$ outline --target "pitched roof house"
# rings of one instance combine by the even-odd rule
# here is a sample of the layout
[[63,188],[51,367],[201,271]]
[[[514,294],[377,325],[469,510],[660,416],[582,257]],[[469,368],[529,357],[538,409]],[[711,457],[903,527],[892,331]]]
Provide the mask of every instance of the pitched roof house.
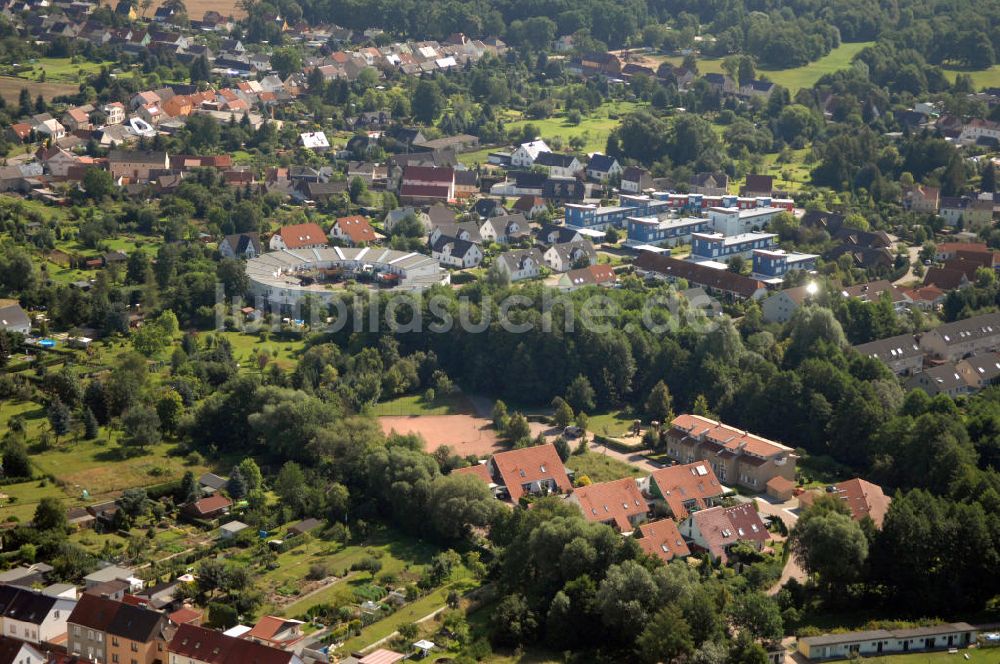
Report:
[[246,232],[226,236],[219,245],[220,254],[225,258],[235,258],[252,259],[262,254],[259,233],[255,232]]
[[758,515],[753,503],[742,503],[731,507],[715,507],[695,512],[680,524],[680,532],[699,549],[708,553],[713,560],[720,560],[724,563],[728,562],[728,549],[740,542],[748,543],[759,550],[770,537],[765,525]]
[[76,603],[73,599],[47,594],[39,590],[3,585],[0,589],[0,622],[6,635],[34,644],[56,641],[66,633],[66,622]]
[[372,244],[377,242],[377,237],[367,218],[359,215],[336,218],[330,232],[330,238],[338,239],[349,246],[357,246],[363,244]]
[[862,355],[880,360],[898,375],[917,373],[922,369],[924,352],[916,338],[911,334],[903,334],[855,346],[854,350]]
[[487,464],[490,475],[505,487],[512,502],[517,502],[523,495],[558,492],[563,493],[571,491],[572,487],[566,470],[553,444],[547,444],[501,452],[493,455]]
[[169,642],[168,649],[171,663],[198,664],[302,664],[302,659],[293,652],[284,651],[248,640],[225,635],[220,632],[188,624],[182,624]]
[[655,470],[648,479],[648,492],[652,498],[664,501],[674,519],[685,519],[690,512],[711,507],[722,497],[724,492],[710,464],[706,460],[692,463],[672,466]]
[[958,321],[941,325],[925,333],[920,340],[920,346],[926,352],[938,358],[952,361],[956,361],[967,355],[979,352],[997,350],[1000,346],[1000,313],[989,313]]
[[709,292],[720,294],[735,299],[761,299],[767,292],[763,282],[726,270],[721,270],[696,263],[675,259],[668,255],[649,251],[642,251],[634,262],[640,276],[645,276],[664,279],[671,282],[684,278],[689,284],[705,287]]
[[190,516],[199,519],[213,519],[227,512],[232,505],[232,501],[227,497],[220,495],[215,495],[189,503],[183,507],[183,511]]
[[877,527],[881,527],[892,499],[885,495],[880,486],[859,478],[854,478],[827,487],[825,492],[821,490],[809,491],[802,494],[799,499],[801,505],[808,507],[813,503],[816,497],[823,495],[830,495],[844,502],[850,510],[853,519],[859,521],[867,517],[871,518]]
[[544,264],[543,256],[538,249],[522,249],[501,253],[497,258],[499,269],[508,275],[511,282],[537,277],[541,274],[541,269]]
[[640,536],[637,541],[641,547],[647,554],[658,557],[666,563],[676,557],[686,557],[690,555],[690,550],[683,538],[676,523],[671,518],[644,523],[638,526]]
[[627,477],[619,480],[592,484],[576,488],[567,500],[580,508],[584,516],[588,521],[610,525],[623,534],[631,533],[639,523],[645,519],[650,508],[643,496],[635,479]]
[[270,239],[269,246],[272,251],[287,249],[291,250],[327,246],[327,235],[317,223],[304,223],[281,227]]
[[612,286],[617,283],[617,277],[612,267],[607,264],[596,264],[566,272],[560,278],[558,285],[561,290],[574,290],[592,285],[605,286]]

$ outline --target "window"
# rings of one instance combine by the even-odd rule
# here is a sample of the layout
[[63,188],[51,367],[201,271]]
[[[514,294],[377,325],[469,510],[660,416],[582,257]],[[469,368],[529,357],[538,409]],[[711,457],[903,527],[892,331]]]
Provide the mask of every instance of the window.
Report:
[[131,651],[134,652],[138,652],[138,645],[135,641],[131,642]]
[[111,661],[114,664],[118,664],[119,660],[119,658],[118,654],[112,654]]
[[117,646],[119,645],[119,641],[117,637],[113,637],[112,640],[112,644],[113,646]]

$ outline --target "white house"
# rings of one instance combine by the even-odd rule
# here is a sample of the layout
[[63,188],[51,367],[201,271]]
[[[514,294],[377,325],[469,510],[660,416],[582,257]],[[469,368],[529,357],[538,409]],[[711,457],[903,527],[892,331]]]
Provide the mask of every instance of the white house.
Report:
[[0,328],[8,332],[16,332],[26,335],[30,332],[31,322],[28,316],[18,303],[14,302],[0,307]]
[[240,258],[249,260],[258,256],[261,254],[261,247],[258,232],[247,232],[246,233],[236,234],[226,236],[219,245],[219,251],[223,258]]
[[576,156],[562,153],[544,152],[538,154],[534,161],[533,165],[544,167],[552,177],[573,177],[583,169],[583,165]]
[[4,636],[35,644],[54,641],[67,633],[67,619],[75,606],[76,600],[65,597],[50,595],[38,590],[19,588],[11,586],[2,586],[0,590],[3,607],[0,616]]
[[45,664],[48,660],[47,656],[29,644],[14,639],[4,638],[0,638],[0,661],[21,664]]
[[514,151],[511,156],[511,164],[513,167],[526,168],[530,168],[541,153],[546,152],[551,152],[549,147],[542,139],[538,139],[520,145]]
[[56,139],[63,138],[65,135],[65,127],[58,121],[52,118],[50,118],[36,124],[33,128],[40,135]]
[[438,235],[435,241],[431,243],[431,256],[442,265],[460,268],[471,268],[476,267],[481,263],[483,256],[481,248],[476,244],[470,241],[444,235]]
[[587,177],[598,182],[606,182],[622,175],[623,170],[617,159],[598,153],[596,153],[591,156],[586,168]]
[[[542,255],[546,265],[556,272],[565,272],[578,267],[585,267],[596,264],[597,260],[596,252],[592,244],[586,240],[582,241],[552,244]],[[581,265],[585,261],[587,265]]]
[[523,215],[517,214],[487,218],[480,226],[480,237],[485,241],[504,243],[515,241],[528,234],[529,224]]
[[544,262],[541,252],[537,249],[511,251],[500,254],[497,259],[500,270],[507,274],[512,282],[536,277],[540,275]]

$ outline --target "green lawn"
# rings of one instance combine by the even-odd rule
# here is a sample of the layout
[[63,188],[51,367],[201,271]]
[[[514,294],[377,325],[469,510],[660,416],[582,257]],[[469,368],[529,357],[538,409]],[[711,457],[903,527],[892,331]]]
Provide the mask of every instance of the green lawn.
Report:
[[640,470],[615,458],[594,451],[581,455],[573,455],[566,461],[566,466],[574,471],[577,478],[585,474],[594,483],[610,481],[627,477],[639,477],[645,475]]
[[953,82],[959,73],[968,74],[970,75],[977,90],[986,87],[1000,87],[1000,65],[996,65],[986,70],[971,71],[962,69],[944,68],[945,73],[949,80]]
[[788,89],[793,95],[801,88],[810,88],[824,75],[849,67],[854,56],[866,47],[870,46],[875,42],[858,42],[856,43],[843,43],[828,54],[818,60],[801,67],[781,70],[764,70],[760,72],[774,82]]
[[252,360],[254,352],[261,353],[266,351],[271,359],[285,369],[293,368],[298,355],[305,349],[305,342],[301,340],[284,340],[274,335],[270,335],[267,342],[262,342],[258,335],[232,331],[214,332],[224,337],[232,344],[234,357],[244,370],[257,371],[258,367]]
[[[940,664],[970,661],[982,664],[995,664],[1000,661],[1000,649],[980,649],[974,648],[963,650],[957,655],[942,652],[899,655],[880,657],[865,657],[864,662],[874,664]],[[964,656],[969,657],[967,661]]]
[[72,83],[81,82],[87,75],[99,72],[102,65],[113,67],[115,63],[109,62],[100,63],[86,62],[72,63],[70,57],[62,58],[41,58],[32,63],[23,63],[22,67],[31,67],[30,71],[22,68],[16,75],[21,78],[32,81],[38,81],[44,71],[47,82],[67,82]]
[[631,427],[635,418],[623,411],[610,411],[603,413],[588,415],[588,423],[587,428],[594,433],[610,437],[617,437],[626,433]]
[[474,410],[468,399],[462,393],[436,398],[434,402],[429,403],[420,395],[409,395],[376,404],[372,409],[372,413],[376,416],[403,416],[473,414]]
[[611,131],[618,126],[620,117],[637,109],[640,105],[632,102],[619,101],[605,103],[591,114],[584,117],[578,125],[573,125],[567,122],[563,113],[558,113],[552,117],[540,120],[522,119],[507,123],[507,129],[516,131],[528,124],[534,125],[543,139],[549,141],[556,137],[562,138],[564,145],[568,146],[568,140],[576,136],[582,136],[587,140],[582,152],[602,152],[606,149],[607,138]]
[[[804,66],[781,70],[760,70],[759,74],[788,89],[794,95],[797,90],[804,87],[809,88],[824,75],[849,66],[851,60],[855,55],[874,42],[858,42],[856,43],[843,43],[825,56]],[[699,73],[703,75],[707,73],[722,73],[722,58],[698,58]],[[680,65],[684,58],[680,56],[670,56],[662,59],[676,65]]]

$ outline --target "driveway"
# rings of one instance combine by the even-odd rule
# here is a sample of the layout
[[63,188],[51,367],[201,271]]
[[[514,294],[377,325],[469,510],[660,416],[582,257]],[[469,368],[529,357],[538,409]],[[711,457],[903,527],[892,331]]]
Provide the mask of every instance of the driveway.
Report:
[[913,273],[913,266],[919,262],[919,254],[922,248],[922,247],[909,246],[907,249],[910,267],[906,274],[905,274],[894,282],[894,285],[908,285],[913,282],[919,280]]
[[[779,502],[764,496],[755,497],[760,514],[780,518],[789,531],[794,528],[798,518],[799,503],[797,496],[785,502]],[[794,555],[789,555],[780,577],[776,584],[767,590],[767,595],[775,595],[789,579],[794,578],[801,583],[806,582],[807,576]]]

